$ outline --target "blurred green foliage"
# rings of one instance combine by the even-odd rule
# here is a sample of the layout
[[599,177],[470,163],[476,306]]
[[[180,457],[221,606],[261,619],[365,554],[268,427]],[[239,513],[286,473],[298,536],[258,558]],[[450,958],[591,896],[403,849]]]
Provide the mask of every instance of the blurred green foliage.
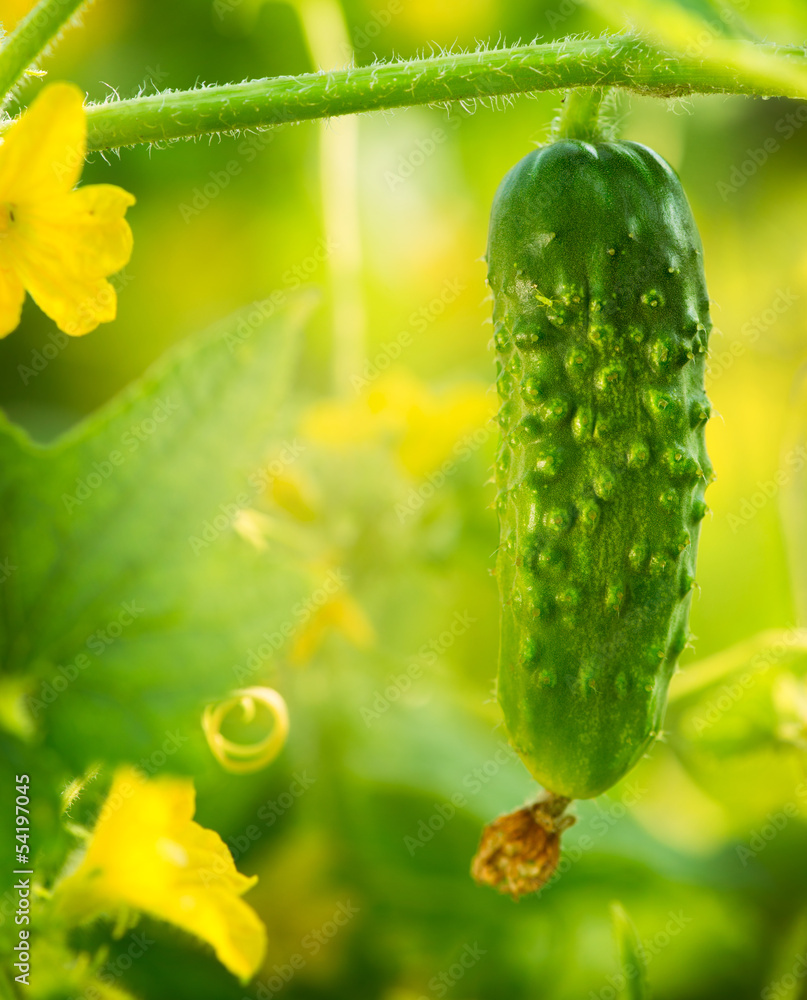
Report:
[[[1,344],[0,397],[9,416],[40,442],[71,433],[50,458],[11,438],[4,443],[4,489],[19,522],[51,514],[52,538],[3,540],[40,553],[10,584],[30,589],[74,545],[81,550],[36,622],[37,681],[70,660],[141,584],[154,593],[153,615],[111,644],[101,663],[55,702],[33,743],[4,735],[4,774],[39,760],[39,804],[32,820],[49,869],[64,855],[52,805],[58,785],[96,759],[130,758],[150,772],[185,771],[197,779],[199,821],[223,834],[243,872],[261,875],[249,898],[267,924],[271,948],[257,983],[243,989],[194,942],[148,921],[116,942],[99,926],[75,943],[110,946],[106,972],[141,998],[316,998],[573,1000],[614,997],[618,968],[608,906],[618,896],[637,927],[654,996],[662,1000],[807,996],[797,959],[804,948],[805,724],[804,658],[797,650],[754,661],[672,703],[667,737],[622,785],[597,801],[579,804],[557,881],[518,905],[473,885],[467,871],[482,824],[535,791],[521,764],[505,752],[493,697],[498,603],[490,570],[497,537],[488,479],[494,443],[483,260],[489,204],[501,175],[547,132],[558,98],[548,95],[495,108],[418,109],[359,119],[360,296],[367,314],[366,358],[347,397],[333,398],[330,271],[335,264],[322,218],[318,125],[312,123],[265,134],[252,146],[242,138],[131,151],[87,165],[83,181],[117,183],[136,194],[134,256],[120,280],[118,321],[62,346],[48,320],[28,303],[21,328]],[[807,496],[793,453],[804,433],[804,412],[793,382],[805,356],[807,114],[797,102],[713,97],[666,103],[623,95],[618,99],[625,137],[651,145],[679,171],[701,230],[714,311],[710,395],[721,416],[707,431],[718,482],[710,488],[692,623],[698,641],[684,662],[717,653],[763,630],[805,625],[803,559],[787,559],[803,543]],[[49,78],[74,80],[92,97],[311,70],[295,8],[252,0],[120,0],[92,7],[48,64]],[[308,323],[294,372],[275,359],[270,327],[248,340],[249,360],[225,349],[218,361],[187,355],[159,377],[190,402],[187,418],[125,469],[67,520],[47,481],[73,483],[163,390],[150,374],[138,392],[71,432],[189,333],[279,291],[289,300],[301,279],[327,289]],[[602,30],[606,23],[576,0],[350,3],[344,11],[357,63],[500,36],[508,41]],[[205,698],[254,681],[270,683],[286,696],[293,721],[289,746],[271,769],[245,778],[222,773],[192,727]],[[297,442],[296,457],[250,494],[247,520],[230,521],[197,559],[188,542],[280,447]],[[807,30],[805,7],[789,0],[734,5],[753,34],[799,44]],[[324,602],[306,576],[313,565],[345,582]],[[258,647],[285,619],[294,622],[290,641],[267,657]],[[176,729],[190,738],[167,755],[163,732]],[[156,942],[131,960],[132,932]],[[81,807],[92,815],[102,783],[91,786]],[[12,930],[5,896],[0,934]],[[24,103],[41,84],[33,79],[20,96]],[[303,966],[285,982],[293,955]]]

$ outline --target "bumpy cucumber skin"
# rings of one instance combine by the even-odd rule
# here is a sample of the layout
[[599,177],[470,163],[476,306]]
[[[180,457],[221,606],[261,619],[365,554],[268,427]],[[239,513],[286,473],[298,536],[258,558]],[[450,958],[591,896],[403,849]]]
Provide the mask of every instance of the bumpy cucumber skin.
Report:
[[535,778],[547,789],[570,798],[589,798],[604,792],[632,768],[660,732],[669,681],[686,642],[700,523],[705,514],[704,489],[713,476],[703,434],[711,410],[704,389],[705,352],[711,326],[699,235],[677,175],[654,151],[635,143],[563,140],[531,152],[506,175],[494,199],[487,254],[489,283],[494,295],[494,329],[501,438],[496,464],[500,534],[497,568],[502,610],[498,694],[510,739]]

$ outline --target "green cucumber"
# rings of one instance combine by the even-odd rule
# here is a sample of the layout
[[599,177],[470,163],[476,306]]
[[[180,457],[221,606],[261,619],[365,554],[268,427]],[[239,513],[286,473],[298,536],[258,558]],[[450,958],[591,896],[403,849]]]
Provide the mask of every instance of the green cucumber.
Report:
[[668,683],[688,639],[688,620],[705,486],[714,478],[703,440],[710,409],[704,387],[705,352],[711,326],[699,235],[681,184],[671,167],[653,151],[634,142],[565,139],[532,151],[507,174],[494,197],[487,254],[488,280],[493,292],[501,441],[495,464],[500,537],[496,571],[502,603],[498,695],[510,739],[532,774],[547,790],[571,799],[594,797],[609,788],[636,764],[661,731]]

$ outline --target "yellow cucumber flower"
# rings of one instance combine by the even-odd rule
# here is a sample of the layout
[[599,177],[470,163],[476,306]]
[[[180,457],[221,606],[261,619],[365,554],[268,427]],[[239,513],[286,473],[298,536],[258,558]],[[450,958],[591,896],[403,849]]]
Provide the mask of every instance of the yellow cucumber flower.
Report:
[[147,780],[131,766],[118,769],[88,846],[77,868],[58,883],[53,891],[56,913],[69,924],[81,924],[106,915],[125,927],[130,911],[140,911],[178,926],[210,944],[223,965],[245,983],[260,967],[266,947],[265,928],[254,910],[239,897],[256,883],[258,877],[248,878],[237,871],[230,852],[218,834],[192,821],[196,803],[193,785],[190,779],[167,777]]
[[405,369],[398,369],[380,376],[377,381],[355,396],[345,399],[324,399],[310,406],[302,418],[301,433],[310,440],[331,449],[347,450],[368,444],[385,443],[396,453],[406,471],[414,477],[421,477],[438,468],[443,462],[474,452],[488,436],[487,424],[495,415],[497,403],[487,384],[470,382],[436,390]]
[[349,593],[344,591],[332,597],[314,611],[310,618],[295,638],[290,653],[290,661],[299,664],[306,663],[313,659],[329,632],[339,633],[356,647],[362,649],[372,646],[375,640],[375,631],[361,604]]
[[45,87],[27,111],[6,130],[0,149],[0,336],[5,336],[18,326],[26,289],[38,305],[67,334],[79,336],[116,317],[116,292],[106,278],[127,264],[132,250],[132,232],[123,215],[136,199],[117,185],[89,185],[76,189],[86,153],[86,121],[82,92],[73,84],[57,83]]

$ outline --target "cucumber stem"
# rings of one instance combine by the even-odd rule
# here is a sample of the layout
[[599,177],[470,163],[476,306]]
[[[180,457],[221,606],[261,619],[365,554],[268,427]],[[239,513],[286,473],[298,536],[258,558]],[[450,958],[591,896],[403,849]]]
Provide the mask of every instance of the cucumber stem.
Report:
[[0,47],[0,107],[4,104],[13,87],[23,78],[26,70],[37,61],[44,51],[62,31],[69,20],[74,16],[85,0],[43,0],[24,17]]
[[606,132],[603,126],[601,115],[602,105],[606,92],[604,88],[577,88],[567,92],[559,115],[554,123],[553,132],[553,139],[577,139],[592,142],[600,142],[606,140]]

